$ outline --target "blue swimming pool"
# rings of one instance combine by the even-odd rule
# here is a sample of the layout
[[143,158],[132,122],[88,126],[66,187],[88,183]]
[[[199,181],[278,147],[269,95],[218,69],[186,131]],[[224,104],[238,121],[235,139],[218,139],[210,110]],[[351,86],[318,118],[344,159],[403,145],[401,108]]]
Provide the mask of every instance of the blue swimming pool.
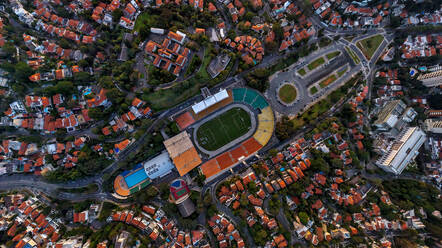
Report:
[[142,182],[148,178],[146,173],[145,172],[144,168],[141,168],[124,178],[127,185],[129,189],[134,186]]
[[91,88],[87,88],[83,93],[83,95],[86,95],[84,96],[91,94],[92,92]]

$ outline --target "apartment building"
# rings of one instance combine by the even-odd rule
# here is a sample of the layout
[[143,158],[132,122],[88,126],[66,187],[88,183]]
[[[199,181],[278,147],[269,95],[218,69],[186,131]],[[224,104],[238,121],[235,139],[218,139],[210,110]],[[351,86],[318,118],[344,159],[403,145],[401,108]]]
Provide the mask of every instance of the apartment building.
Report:
[[393,173],[397,175],[401,174],[406,167],[418,154],[419,149],[426,140],[426,136],[424,132],[418,127],[409,127],[405,128],[389,146],[386,153],[377,161],[376,160],[376,165],[388,172]]

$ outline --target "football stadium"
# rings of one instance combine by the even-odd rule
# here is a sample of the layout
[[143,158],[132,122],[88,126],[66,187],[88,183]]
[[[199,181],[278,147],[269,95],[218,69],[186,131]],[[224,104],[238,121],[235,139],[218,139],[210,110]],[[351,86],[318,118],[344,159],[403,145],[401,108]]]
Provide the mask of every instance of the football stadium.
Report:
[[240,137],[246,133],[251,127],[251,118],[249,114],[245,110],[241,108],[235,107],[217,116],[201,125],[197,130],[196,138],[198,143],[206,150],[213,151],[218,149],[232,141]]
[[236,88],[228,90],[224,89],[212,95],[207,91],[203,100],[194,104],[173,118],[182,132],[164,141],[165,151],[160,155],[142,164],[136,165],[134,169],[124,172],[117,176],[114,182],[114,188],[116,193],[121,196],[128,196],[146,187],[157,177],[162,177],[175,169],[180,176],[184,176],[194,169],[198,167],[199,172],[206,176],[206,182],[214,179],[218,175],[258,152],[263,147],[268,143],[274,133],[274,117],[272,109],[264,97],[255,90],[247,88]]
[[243,160],[255,154],[268,143],[273,134],[274,128],[274,117],[272,109],[266,100],[261,94],[254,90],[249,88],[235,88],[230,90],[223,90],[209,98],[197,103],[188,111],[179,115],[175,120],[182,131],[186,130],[195,129],[193,133],[193,140],[197,148],[203,149],[212,152],[204,155],[209,155],[209,159],[206,159],[199,168],[200,172],[206,176],[206,180],[210,181],[222,172],[229,169]]

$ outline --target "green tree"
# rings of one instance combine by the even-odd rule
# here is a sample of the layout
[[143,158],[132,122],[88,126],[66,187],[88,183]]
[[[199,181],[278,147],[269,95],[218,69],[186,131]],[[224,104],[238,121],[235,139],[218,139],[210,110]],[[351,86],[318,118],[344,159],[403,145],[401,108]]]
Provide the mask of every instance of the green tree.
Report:
[[208,206],[212,204],[212,198],[210,192],[209,192],[207,193],[206,193],[204,197],[203,202],[205,206]]
[[91,77],[89,73],[82,71],[80,72],[78,72],[74,74],[74,76],[75,82],[86,83],[90,81],[91,81]]
[[311,166],[314,170],[318,170],[323,172],[327,174],[328,174],[330,169],[328,163],[322,158],[318,158],[320,159],[313,159],[311,162]]
[[276,124],[276,128],[275,129],[276,135],[279,140],[283,140],[287,139],[293,134],[295,130],[293,126],[293,122],[287,116],[283,116],[280,121],[279,120]]
[[266,243],[268,234],[267,233],[264,229],[261,228],[261,229],[255,232],[253,236],[256,244],[260,245],[264,245]]
[[56,93],[60,93],[64,95],[69,95],[73,93],[74,91],[74,87],[72,82],[70,81],[61,81],[57,83],[56,88]]
[[290,185],[289,186],[289,194],[296,196],[300,196],[305,189],[304,188],[300,183],[294,182],[296,183],[294,183]]
[[17,63],[14,68],[15,70],[14,74],[15,78],[18,82],[25,83],[29,82],[29,76],[33,74],[33,71],[31,67],[26,63],[22,61],[21,61]]
[[123,13],[122,9],[119,8],[115,9],[112,13],[112,17],[115,22],[118,22],[123,15]]
[[90,118],[94,119],[99,120],[103,119],[106,115],[100,108],[90,108],[88,114]]
[[102,76],[104,77],[100,77],[98,81],[99,85],[104,88],[109,89],[113,88],[114,87],[112,77],[110,76]]
[[240,205],[243,207],[249,206],[248,205],[249,202],[245,194],[242,194],[240,198]]
[[275,25],[274,23],[272,27],[274,34],[275,32],[275,38],[277,41],[281,41],[282,40],[284,36],[284,32],[283,29],[279,23],[275,23]]
[[308,217],[307,213],[303,212],[299,212],[298,216],[302,224],[306,225],[307,224],[309,220],[309,215]]

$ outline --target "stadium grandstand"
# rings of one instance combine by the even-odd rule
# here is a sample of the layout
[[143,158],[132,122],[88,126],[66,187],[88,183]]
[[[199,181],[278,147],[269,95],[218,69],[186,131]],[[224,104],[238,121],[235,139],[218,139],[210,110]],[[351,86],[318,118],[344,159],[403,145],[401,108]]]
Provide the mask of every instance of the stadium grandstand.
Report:
[[164,141],[164,144],[168,153],[179,173],[181,177],[186,174],[201,163],[201,159],[192,142],[189,135],[185,130],[177,135],[171,138]]
[[263,96],[262,96],[257,92],[255,90],[244,88],[236,88],[232,90],[233,94],[233,98],[234,102],[240,102],[245,103],[250,105],[255,109],[259,109],[261,110],[269,106],[269,105]]
[[206,176],[206,179],[208,179],[227,169],[241,161],[241,160],[250,156],[254,154],[262,148],[263,146],[257,141],[252,137],[251,137],[236,148],[230,151],[224,153],[210,160],[203,164],[200,168],[201,172]]
[[197,103],[192,106],[190,112],[195,120],[199,120],[218,109],[219,109],[233,102],[233,97],[232,97],[230,92],[224,89],[213,95],[208,96],[207,98],[202,101]]
[[229,96],[226,90],[222,90],[214,95],[208,97],[204,100],[193,105],[192,108],[192,109],[195,114],[197,114],[203,111],[213,105],[223,100],[228,98]]
[[256,131],[253,136],[240,144],[239,146],[232,150],[223,153],[203,164],[200,168],[201,173],[205,175],[207,180],[209,181],[214,178],[218,174],[228,169],[242,160],[254,154],[267,144],[273,134],[274,128],[274,116],[271,108],[263,96],[254,90],[245,88],[236,88],[231,91],[232,93],[234,102],[244,103],[249,105],[257,111],[261,113],[258,114],[258,126]]
[[116,177],[114,181],[114,189],[117,194],[121,196],[128,196],[131,194],[135,193],[149,185],[151,182],[145,171],[143,164],[137,164],[133,170],[125,171]]
[[263,107],[262,111],[258,116],[258,125],[257,130],[253,136],[261,145],[265,146],[265,144],[267,144],[271,137],[273,133],[274,127],[274,117],[271,109],[270,106],[268,106],[264,108]]
[[175,118],[175,120],[180,130],[183,130],[197,121],[202,119],[211,113],[233,102],[233,98],[230,91],[224,89],[213,95],[210,95],[203,100],[191,106],[191,108],[186,112],[182,114]]

